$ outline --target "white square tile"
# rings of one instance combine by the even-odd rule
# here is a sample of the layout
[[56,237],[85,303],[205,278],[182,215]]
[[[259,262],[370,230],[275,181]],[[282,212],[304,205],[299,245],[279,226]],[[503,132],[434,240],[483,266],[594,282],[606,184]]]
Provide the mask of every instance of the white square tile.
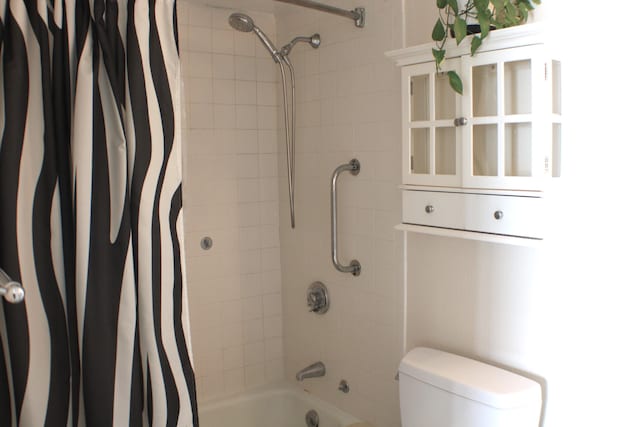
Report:
[[264,334],[265,338],[269,338],[282,337],[283,335],[283,320],[281,316],[273,316],[264,318]]
[[239,178],[259,178],[259,156],[255,154],[239,154],[237,157],[237,167],[238,165],[237,176]]
[[213,53],[222,54],[232,55],[234,51],[234,34],[233,30],[229,29],[215,29],[211,31],[212,43],[212,49]]
[[212,101],[217,104],[235,104],[235,80],[230,80],[214,79],[212,83],[213,86],[212,91]]
[[278,201],[278,178],[269,178],[265,177],[260,179],[260,201]]
[[189,103],[213,103],[213,80],[206,78],[193,78],[189,82],[188,91]]
[[261,296],[262,292],[260,280],[260,274],[247,274],[240,277],[240,283],[241,293],[242,297],[246,297]]
[[265,370],[266,380],[270,382],[279,381],[284,379],[284,360],[281,358],[274,358],[274,359],[266,361],[265,366]]
[[222,345],[226,348],[237,346],[243,344],[243,323],[239,322],[234,323],[226,324],[223,329],[223,340]]
[[261,277],[262,290],[263,294],[270,294],[277,293],[279,294],[282,290],[282,279],[280,270],[272,270],[274,271],[262,272]]
[[244,343],[258,342],[264,340],[264,334],[263,319],[263,318],[250,320],[243,322],[243,335]]
[[234,105],[214,104],[213,107],[213,126],[218,129],[234,129],[236,120],[236,108]]
[[236,110],[237,114],[236,119],[236,129],[257,129],[257,110],[256,106],[252,105],[237,105]]
[[282,299],[281,294],[276,294],[263,295],[263,311],[265,317],[272,316],[282,316]]
[[258,249],[261,247],[260,232],[260,227],[242,227],[238,229],[239,243],[239,249],[243,250],[250,249]]
[[230,55],[220,54],[214,54],[210,55],[212,66],[212,71],[208,77],[212,77],[212,76],[216,79],[231,80],[235,79],[235,63],[234,56]]
[[239,369],[235,369],[224,371],[224,389],[226,394],[235,394],[244,391],[245,387],[244,382],[244,369],[240,367]]
[[191,51],[202,52],[212,52],[212,37],[210,28],[190,26],[188,30],[189,38],[189,48]]
[[211,53],[201,52],[189,52],[189,76],[199,78],[211,78],[213,74],[213,65],[212,60],[213,58]]
[[275,226],[271,225],[263,225],[260,230],[260,240],[261,248],[279,248],[279,228]]
[[276,270],[280,269],[280,247],[271,248],[266,248],[261,250],[262,262],[262,271]]
[[261,154],[259,157],[259,165],[260,177],[278,177],[278,169],[277,154]]
[[273,130],[277,129],[277,108],[272,106],[258,106],[257,111],[258,119],[257,117],[258,125],[258,129]]
[[279,68],[272,58],[268,57],[269,58],[256,58],[255,62],[257,73],[256,80],[260,82],[278,82],[280,74],[279,72]]
[[262,297],[258,296],[254,296],[256,297],[244,298],[242,301],[242,317],[244,321],[257,319],[261,319],[263,315]]
[[266,384],[265,365],[263,364],[257,364],[245,367],[245,386],[249,388],[257,387]]
[[276,130],[265,130],[261,129],[258,131],[258,135],[259,153],[277,153],[278,149],[277,143],[278,141],[278,134]]
[[234,35],[234,54],[243,56],[254,57],[256,52],[255,47],[256,38],[253,32],[247,33],[236,31]]
[[258,130],[238,130],[236,134],[236,152],[239,154],[254,154],[258,153]]
[[238,209],[237,213],[238,225],[242,227],[248,226],[259,225],[260,223],[260,204],[256,202],[252,203],[242,203],[238,204]]
[[283,340],[279,336],[274,338],[270,338],[265,340],[265,359],[268,361],[275,360],[283,358]]
[[239,104],[256,105],[256,95],[257,97],[256,82],[254,81],[239,81],[241,80],[235,82],[236,102]]
[[255,58],[251,57],[239,56],[235,56],[235,78],[239,80],[256,81],[256,62]]
[[259,191],[259,179],[242,179],[237,182],[238,192],[238,202],[255,202],[259,201],[260,196]]
[[210,27],[211,23],[212,15],[212,8],[207,6],[201,5],[194,3],[190,3],[189,8],[189,25],[193,26],[206,27]]
[[244,348],[243,346],[235,346],[233,347],[225,348],[223,351],[223,366],[224,370],[228,370],[238,368],[242,368],[244,364],[244,356],[243,352]]
[[272,82],[257,82],[257,104],[265,106],[277,106],[277,100],[276,83]]
[[244,345],[244,366],[251,365],[260,363],[264,363],[265,359],[265,345],[264,341],[256,341],[258,342],[248,343]]
[[191,128],[194,129],[211,129],[213,125],[213,106],[210,104],[193,104],[191,108],[190,120]]

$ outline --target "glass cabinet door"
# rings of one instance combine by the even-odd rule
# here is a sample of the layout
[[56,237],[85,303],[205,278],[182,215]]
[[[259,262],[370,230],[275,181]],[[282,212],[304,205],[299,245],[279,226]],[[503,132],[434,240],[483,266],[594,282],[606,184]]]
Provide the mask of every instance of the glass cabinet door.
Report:
[[404,182],[408,184],[441,186],[446,185],[460,185],[460,138],[454,122],[460,107],[460,98],[450,87],[446,71],[459,67],[459,59],[447,60],[447,68],[441,72],[437,72],[433,63],[421,64],[405,67],[403,71],[404,89],[409,96],[403,108],[407,109],[403,115],[410,120],[404,126],[404,153],[403,174]]
[[541,178],[545,173],[546,145],[543,140],[540,117],[545,90],[545,65],[538,46],[483,53],[465,58],[463,66],[471,82],[465,93],[465,117],[469,117],[464,143],[468,149],[463,163],[464,173],[463,182],[465,187],[525,190],[537,188],[540,184],[533,178]]

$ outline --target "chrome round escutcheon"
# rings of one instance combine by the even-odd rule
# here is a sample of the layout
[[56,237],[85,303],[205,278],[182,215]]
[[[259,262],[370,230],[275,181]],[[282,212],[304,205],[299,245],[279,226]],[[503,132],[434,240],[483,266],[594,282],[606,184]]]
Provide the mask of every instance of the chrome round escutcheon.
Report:
[[319,314],[323,314],[328,311],[330,306],[328,290],[322,282],[316,281],[309,286],[307,290],[307,304],[309,308],[309,311]]
[[499,210],[494,212],[494,218],[497,220],[501,220],[504,216],[504,215],[503,211]]
[[432,205],[427,205],[425,208],[425,212],[428,214],[430,214],[434,212],[435,210],[434,206]]

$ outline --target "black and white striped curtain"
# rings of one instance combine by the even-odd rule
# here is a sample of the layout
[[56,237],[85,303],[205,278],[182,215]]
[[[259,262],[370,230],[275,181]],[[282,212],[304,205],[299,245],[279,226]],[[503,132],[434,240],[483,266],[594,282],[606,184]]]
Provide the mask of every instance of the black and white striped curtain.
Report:
[[180,72],[177,42],[175,0],[0,0],[0,267],[26,288],[24,304],[0,303],[0,426],[197,426],[195,386],[191,360],[182,243],[180,111]]

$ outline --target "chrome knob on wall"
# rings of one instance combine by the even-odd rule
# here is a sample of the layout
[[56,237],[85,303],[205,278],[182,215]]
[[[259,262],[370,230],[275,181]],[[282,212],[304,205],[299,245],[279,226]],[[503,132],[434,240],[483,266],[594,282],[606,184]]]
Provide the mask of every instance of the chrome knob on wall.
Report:
[[330,304],[329,301],[328,289],[326,287],[323,283],[317,281],[313,283],[308,287],[307,292],[307,303],[310,312],[313,312],[319,314],[323,314],[327,312]]

